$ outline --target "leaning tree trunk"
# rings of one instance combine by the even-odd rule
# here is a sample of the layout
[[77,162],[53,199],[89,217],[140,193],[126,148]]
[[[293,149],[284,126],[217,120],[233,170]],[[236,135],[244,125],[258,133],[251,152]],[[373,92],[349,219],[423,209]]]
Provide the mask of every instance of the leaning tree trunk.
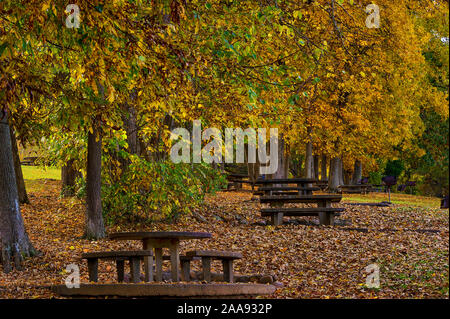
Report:
[[322,154],[321,159],[321,180],[327,180],[327,156],[324,154]]
[[16,138],[11,125],[10,128],[10,134],[12,150],[16,180],[18,192],[19,203],[23,204],[25,203],[29,203],[29,201],[26,190],[24,180],[18,149]]
[[337,157],[333,157],[330,161],[330,167],[328,183],[328,187],[330,191],[335,192],[338,190],[338,186],[340,185],[340,174],[339,172],[341,167],[339,162],[339,158]]
[[352,184],[357,184],[361,181],[362,177],[362,162],[359,160],[355,160],[354,167],[354,169],[352,179]]
[[101,168],[102,140],[100,130],[97,123],[93,123],[93,133],[89,132],[88,137],[87,173],[86,187],[87,193],[86,201],[87,205],[86,222],[85,237],[91,239],[96,239],[105,237],[105,231],[102,214],[101,191]]
[[76,178],[80,176],[79,172],[74,168],[74,160],[69,160],[66,164],[62,166],[61,173],[62,187],[61,191],[61,195],[64,197],[70,197],[75,195],[75,190]]
[[23,257],[35,255],[36,253],[27,235],[20,209],[16,179],[14,168],[12,147],[9,127],[6,113],[0,113],[0,212],[0,262],[2,263],[4,272],[7,273],[12,270],[11,261],[13,261],[15,267],[20,270]]

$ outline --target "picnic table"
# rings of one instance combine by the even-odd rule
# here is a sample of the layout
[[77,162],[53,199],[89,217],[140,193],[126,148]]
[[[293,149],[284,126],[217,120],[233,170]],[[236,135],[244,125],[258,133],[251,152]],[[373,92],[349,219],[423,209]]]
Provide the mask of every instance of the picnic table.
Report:
[[[294,194],[303,195],[311,195],[313,191],[320,190],[320,187],[313,187],[312,184],[317,182],[317,180],[308,178],[287,178],[283,179],[259,179],[254,182],[260,185],[258,189],[254,194],[257,195],[296,195]],[[294,184],[297,186],[288,186]]]
[[280,178],[276,179],[257,179],[254,184],[270,184],[274,185],[283,184],[296,184],[298,188],[299,187],[308,187],[306,186],[319,182],[315,179],[309,178]]
[[348,185],[339,185],[338,188],[342,193],[357,193],[366,194],[371,190],[372,186],[371,184],[350,184]]
[[[180,281],[180,251],[179,246],[181,240],[204,239],[210,238],[213,236],[209,233],[203,232],[179,232],[172,231],[168,232],[123,232],[110,234],[108,239],[115,240],[140,240],[143,244],[143,250],[147,251],[150,250],[155,252],[155,281],[162,281],[162,272],[163,254],[162,249],[167,247],[170,251],[171,271],[173,281],[176,282]],[[153,256],[144,256],[145,281],[149,282],[154,280],[153,275]]]
[[[272,224],[276,226],[281,225],[283,216],[297,216],[299,215],[304,216],[319,215],[319,220],[321,225],[334,225],[334,214],[342,211],[345,209],[331,207],[331,203],[336,202],[340,202],[342,198],[342,195],[287,195],[283,196],[269,195],[269,196],[260,196],[260,203],[264,204],[265,203],[269,204],[272,208],[265,209],[261,209],[262,216],[272,216]],[[302,208],[283,208],[282,206],[287,203],[317,203],[318,207],[308,208],[310,207]]]

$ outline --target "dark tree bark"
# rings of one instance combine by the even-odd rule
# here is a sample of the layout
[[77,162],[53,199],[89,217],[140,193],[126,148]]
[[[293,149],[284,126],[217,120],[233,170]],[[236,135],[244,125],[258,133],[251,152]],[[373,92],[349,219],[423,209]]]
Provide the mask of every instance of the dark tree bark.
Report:
[[313,164],[314,168],[314,178],[317,180],[319,180],[319,157],[318,155],[314,155],[313,158],[314,162],[313,160],[314,166]]
[[357,184],[361,181],[362,177],[362,162],[359,160],[355,160],[354,167],[354,169],[352,179],[352,184]]
[[328,186],[330,191],[335,192],[337,191],[338,187],[341,183],[340,182],[340,173],[339,173],[341,168],[340,163],[340,161],[338,157],[333,157],[330,161],[330,169],[329,173]]
[[[124,108],[125,109],[125,113],[122,118],[127,137],[127,142],[128,146],[126,150],[129,154],[138,154],[138,145],[139,147],[138,138],[138,132],[136,116],[136,111],[133,107],[126,104]],[[119,161],[122,167],[122,173],[127,170],[130,163],[131,162],[127,159],[120,157]]]
[[344,171],[343,162],[342,158],[338,158],[338,163],[339,169],[338,167],[339,181],[339,185],[344,185]]
[[14,132],[11,125],[10,126],[10,134],[12,150],[13,159],[14,163],[14,167],[16,179],[17,187],[18,191],[19,203],[23,204],[25,203],[29,203],[29,201],[26,190],[21,165],[21,163],[18,150],[17,141]]
[[102,139],[98,123],[94,123],[93,128],[93,133],[89,132],[88,137],[87,173],[87,179],[86,184],[87,196],[86,201],[87,205],[86,222],[85,237],[91,239],[96,239],[105,237],[105,231],[102,214],[101,191],[101,171]]
[[321,159],[321,179],[323,180],[327,180],[327,156],[324,154],[322,154]]
[[272,178],[287,178],[288,176],[287,174],[289,170],[289,159],[286,152],[286,148],[284,138],[282,134],[280,134],[278,142],[278,166],[277,170],[273,175],[272,173]]
[[61,171],[61,175],[62,185],[61,193],[63,197],[70,197],[75,195],[75,190],[76,178],[80,176],[79,172],[74,168],[74,160],[70,160],[62,167]]
[[0,111],[0,253],[0,261],[3,266],[3,271],[7,273],[12,270],[11,260],[17,269],[21,268],[23,256],[34,256],[36,252],[29,239],[26,231],[20,209],[16,179],[14,168],[13,156],[9,126],[6,113]]
[[313,153],[312,155],[313,148],[311,138],[311,133],[312,129],[308,126],[307,132],[309,141],[306,145],[306,149],[305,168],[305,177],[308,178],[314,178],[314,168]]

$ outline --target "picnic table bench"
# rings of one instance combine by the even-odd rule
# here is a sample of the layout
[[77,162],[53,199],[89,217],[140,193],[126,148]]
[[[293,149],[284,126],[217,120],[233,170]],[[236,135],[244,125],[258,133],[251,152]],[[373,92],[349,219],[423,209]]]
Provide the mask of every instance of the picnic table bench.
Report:
[[228,185],[227,189],[230,189],[234,186],[235,189],[240,189],[242,188],[242,184],[246,183],[251,185],[253,190],[254,184],[250,179],[249,181],[249,177],[247,174],[243,174],[227,173],[227,181],[229,182]]
[[135,283],[140,282],[140,262],[144,257],[152,255],[152,251],[146,250],[140,251],[113,251],[97,252],[83,253],[81,258],[87,260],[88,266],[89,280],[94,282],[98,281],[98,259],[115,260],[116,262],[116,267],[118,279],[118,282],[123,282],[124,278],[124,261],[127,260],[129,261],[131,277],[131,281]]
[[22,160],[24,161],[21,161],[21,165],[35,166],[33,165],[35,165],[35,161],[39,158],[37,157],[26,157]]
[[328,188],[328,180],[318,180],[315,184],[315,186],[319,187],[321,191],[322,190],[323,191]]
[[[289,216],[319,216],[320,225],[334,225],[334,214],[342,211],[345,209],[331,207],[331,203],[336,202],[340,202],[342,198],[342,195],[291,195],[283,196],[269,195],[260,197],[260,203],[267,203],[272,207],[261,209],[261,216],[271,216],[271,221],[274,226],[282,225],[282,219],[284,215]],[[308,208],[283,208],[282,206],[287,203],[317,203],[318,207]]]
[[211,262],[213,259],[217,259],[221,261],[223,266],[224,280],[228,282],[234,282],[233,264],[233,260],[242,258],[242,254],[239,252],[227,251],[205,250],[194,250],[186,253],[186,258],[182,261],[183,277],[187,282],[190,277],[190,261],[194,258],[201,258],[203,271],[203,279],[207,282],[211,282]]
[[371,184],[350,184],[348,185],[339,185],[338,188],[342,193],[357,193],[366,194],[371,190],[372,186]]

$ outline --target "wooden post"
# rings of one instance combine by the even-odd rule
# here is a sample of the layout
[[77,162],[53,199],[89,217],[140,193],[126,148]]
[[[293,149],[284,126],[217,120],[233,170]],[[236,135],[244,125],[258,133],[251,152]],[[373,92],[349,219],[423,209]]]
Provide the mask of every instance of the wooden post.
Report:
[[183,280],[188,282],[189,280],[190,282],[190,260],[184,260],[180,263],[182,264],[182,268]]
[[130,267],[131,277],[131,281],[134,283],[139,283],[140,281],[140,258],[138,257],[131,257],[129,261],[130,261]]
[[162,265],[163,259],[162,252],[162,248],[155,248],[155,268],[156,275],[155,273],[156,281],[162,281]]
[[[144,256],[144,268],[145,278],[145,282],[151,282],[154,280],[153,271],[153,256]],[[143,250],[151,250],[154,248],[150,245],[150,241],[145,239],[144,238],[143,245]]]
[[277,212],[278,213],[273,213],[271,216],[271,221],[273,226],[277,226],[282,225],[283,221],[283,213]]
[[124,280],[124,261],[123,259],[119,259],[117,260],[116,261],[116,266],[117,272],[118,282],[123,282]]
[[[334,213],[332,212],[319,212],[319,221],[320,225],[334,225]],[[331,207],[331,202],[329,201],[323,201],[319,203],[318,202],[318,207]]]
[[98,259],[96,258],[89,258],[88,261],[88,265],[89,281],[96,282],[98,281]]
[[234,282],[233,269],[233,260],[231,259],[223,259],[222,261],[224,276],[224,281],[230,282],[230,283]]
[[177,240],[173,240],[171,244],[170,251],[171,267],[172,281],[174,282],[178,282],[179,280],[179,270],[180,266],[179,255],[179,241]]
[[210,257],[202,257],[203,276],[204,277],[203,279],[207,282],[211,282],[211,262],[212,258]]

